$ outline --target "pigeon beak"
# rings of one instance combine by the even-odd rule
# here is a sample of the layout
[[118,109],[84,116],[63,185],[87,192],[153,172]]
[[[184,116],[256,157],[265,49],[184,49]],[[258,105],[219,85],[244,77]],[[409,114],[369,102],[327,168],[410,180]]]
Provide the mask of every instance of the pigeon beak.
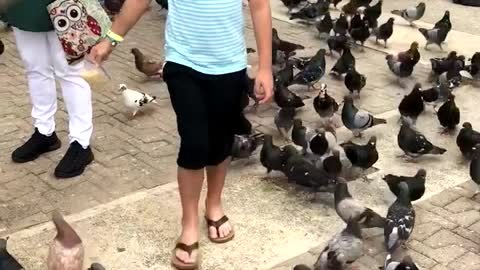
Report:
[[151,102],[157,104],[159,103],[155,100],[154,100]]

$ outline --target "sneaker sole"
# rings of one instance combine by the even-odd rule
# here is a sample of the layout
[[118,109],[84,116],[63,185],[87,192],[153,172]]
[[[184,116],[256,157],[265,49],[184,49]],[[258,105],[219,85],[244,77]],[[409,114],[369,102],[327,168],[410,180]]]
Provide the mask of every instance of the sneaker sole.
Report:
[[54,151],[59,149],[60,147],[61,149],[62,144],[60,140],[58,140],[57,143],[54,144],[50,146],[47,150],[27,159],[16,158],[12,157],[13,162],[18,163],[25,163],[33,161],[40,157],[42,155],[46,153]]
[[89,165],[93,162],[94,158],[93,152],[90,159],[84,167],[77,171],[71,172],[70,173],[56,172],[54,174],[56,178],[60,179],[64,179],[73,178],[82,175],[88,165]]

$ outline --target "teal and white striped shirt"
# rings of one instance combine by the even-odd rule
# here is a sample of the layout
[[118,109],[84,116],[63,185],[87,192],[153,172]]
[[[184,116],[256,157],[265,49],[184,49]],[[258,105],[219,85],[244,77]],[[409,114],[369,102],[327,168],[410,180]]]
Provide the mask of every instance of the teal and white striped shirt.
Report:
[[242,0],[168,0],[169,3],[165,35],[165,41],[166,61],[173,62],[187,66],[199,72],[206,74],[215,75],[231,73],[244,69],[247,65],[244,32],[244,24]]

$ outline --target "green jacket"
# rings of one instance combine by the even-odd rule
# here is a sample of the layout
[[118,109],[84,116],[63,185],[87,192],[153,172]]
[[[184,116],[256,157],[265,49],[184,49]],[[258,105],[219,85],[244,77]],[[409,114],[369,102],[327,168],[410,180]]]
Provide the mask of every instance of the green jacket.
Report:
[[5,18],[9,24],[21,30],[33,32],[46,32],[51,31],[54,29],[49,16],[47,9],[47,5],[55,0],[18,0],[20,2],[9,8],[5,16]]

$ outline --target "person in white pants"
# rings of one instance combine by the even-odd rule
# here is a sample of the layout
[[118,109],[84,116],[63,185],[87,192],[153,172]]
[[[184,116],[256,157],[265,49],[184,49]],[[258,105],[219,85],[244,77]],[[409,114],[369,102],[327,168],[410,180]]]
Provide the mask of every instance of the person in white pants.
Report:
[[[72,65],[68,64],[60,42],[56,34],[45,19],[49,19],[47,14],[42,14],[35,19],[45,24],[47,28],[41,29],[32,28],[34,24],[25,13],[25,9],[36,8],[20,2],[11,13],[7,11],[8,20],[12,23],[17,47],[25,66],[32,105],[32,114],[35,130],[33,135],[26,143],[15,150],[12,154],[12,161],[19,163],[33,161],[42,154],[60,148],[61,142],[55,132],[55,114],[57,110],[57,99],[56,80],[58,80],[62,89],[63,97],[69,116],[70,146],[63,158],[55,169],[55,176],[59,178],[68,178],[77,176],[83,173],[87,165],[93,161],[94,157],[89,145],[93,129],[91,91],[89,84],[80,75],[83,67],[82,63]],[[47,5],[51,0],[41,0],[39,5]],[[18,18],[14,15],[23,14],[22,18]],[[34,14],[43,13],[37,9]],[[33,31],[35,30],[48,30],[46,31]]]

